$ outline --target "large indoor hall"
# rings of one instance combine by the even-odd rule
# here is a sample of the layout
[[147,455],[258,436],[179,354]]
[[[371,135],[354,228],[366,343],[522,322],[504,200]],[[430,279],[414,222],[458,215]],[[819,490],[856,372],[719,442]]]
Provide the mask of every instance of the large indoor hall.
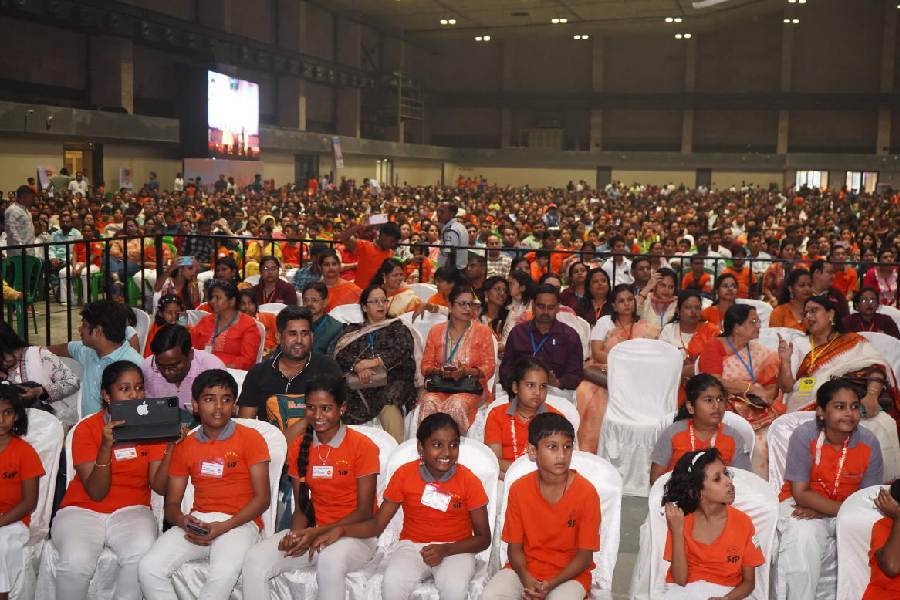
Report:
[[898,600],[900,589],[900,0],[0,0],[0,600]]

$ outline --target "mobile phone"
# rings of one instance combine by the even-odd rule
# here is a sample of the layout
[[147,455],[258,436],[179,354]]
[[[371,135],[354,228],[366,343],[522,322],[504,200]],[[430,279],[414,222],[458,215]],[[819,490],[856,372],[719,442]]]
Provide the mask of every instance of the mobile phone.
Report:
[[194,534],[201,536],[205,536],[209,534],[209,529],[197,525],[191,521],[188,521],[185,525],[185,529]]

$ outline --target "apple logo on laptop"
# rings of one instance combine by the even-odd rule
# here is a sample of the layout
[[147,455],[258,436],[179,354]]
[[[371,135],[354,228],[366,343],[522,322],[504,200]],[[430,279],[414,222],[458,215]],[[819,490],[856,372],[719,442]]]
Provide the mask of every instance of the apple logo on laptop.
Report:
[[149,408],[145,400],[143,403],[137,406],[136,410],[138,415],[141,416],[147,416],[149,413]]

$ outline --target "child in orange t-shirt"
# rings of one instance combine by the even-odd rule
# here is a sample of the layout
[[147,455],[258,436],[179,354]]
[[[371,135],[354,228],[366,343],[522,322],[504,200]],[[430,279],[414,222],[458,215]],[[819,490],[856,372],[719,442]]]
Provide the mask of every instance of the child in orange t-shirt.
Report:
[[45,473],[38,454],[30,444],[22,439],[28,429],[28,418],[18,387],[5,382],[0,387],[0,473],[4,474],[0,480],[0,598],[7,598],[23,565],[23,549],[29,538],[30,515],[37,505],[39,480]]
[[755,568],[767,562],[755,537],[755,526],[749,516],[732,506],[735,496],[734,484],[716,447],[685,454],[679,459],[665,488],[663,500],[668,528],[664,559],[670,562],[664,599],[669,600],[692,600],[698,598],[725,598],[744,599],[753,592],[755,585]]
[[574,448],[575,434],[572,424],[559,414],[544,413],[534,417],[528,426],[528,457],[537,463],[537,470],[520,478],[510,486],[502,538],[508,545],[508,564],[496,574],[486,586],[482,598],[488,600],[516,597],[537,598],[551,597],[555,600],[582,600],[590,591],[594,552],[600,549],[600,531],[601,515],[599,495],[593,485],[570,467]]
[[870,560],[871,576],[862,600],[893,600],[900,597],[900,480],[895,480],[889,489],[882,489],[875,501],[875,505],[885,516],[874,524],[871,535]]
[[[139,579],[142,592],[146,600],[163,600],[177,597],[170,576],[187,561],[205,559],[209,561],[207,576],[200,595],[205,598],[229,598],[240,574],[245,554],[258,540],[262,523],[260,517],[270,506],[269,459],[268,446],[261,434],[254,429],[234,422],[231,417],[236,407],[237,385],[231,374],[221,369],[211,369],[200,374],[192,385],[192,409],[201,422],[201,427],[176,445],[169,467],[164,517],[174,526],[161,536],[139,563]],[[183,514],[181,507],[189,477],[194,487],[194,499],[189,514]]]
[[265,599],[269,597],[269,579],[286,571],[312,566],[316,569],[317,597],[323,600],[343,600],[346,595],[346,573],[362,568],[371,558],[376,548],[376,538],[342,538],[319,553],[308,556],[309,544],[316,536],[332,528],[361,522],[371,518],[375,500],[376,480],[380,470],[379,449],[367,436],[343,425],[340,420],[345,411],[346,392],[343,380],[325,376],[317,376],[308,383],[305,390],[306,416],[306,433],[294,439],[288,448],[287,467],[293,486],[295,506],[291,528],[262,541],[252,548],[245,558],[242,575],[243,595],[247,598]]
[[484,433],[484,442],[495,454],[499,461],[502,478],[511,464],[518,458],[526,453],[528,444],[528,425],[535,416],[547,412],[559,412],[545,404],[549,382],[549,372],[540,360],[526,355],[515,363],[512,379],[513,398],[508,402],[493,408],[487,416]]
[[384,500],[372,519],[351,525],[334,527],[314,541],[312,547],[320,551],[343,537],[370,538],[380,535],[399,509],[403,508],[403,524],[399,542],[389,555],[382,583],[381,595],[384,600],[406,600],[428,575],[433,575],[441,600],[463,600],[468,597],[469,584],[476,568],[475,555],[490,546],[491,534],[487,513],[488,497],[479,478],[466,467],[457,463],[460,441],[460,431],[454,419],[445,413],[433,413],[421,421],[416,434],[420,459],[400,466],[391,477],[383,494]]
[[690,259],[691,270],[682,277],[681,286],[681,290],[694,289],[702,293],[710,294],[712,291],[712,279],[710,275],[704,271],[704,258],[695,256]]

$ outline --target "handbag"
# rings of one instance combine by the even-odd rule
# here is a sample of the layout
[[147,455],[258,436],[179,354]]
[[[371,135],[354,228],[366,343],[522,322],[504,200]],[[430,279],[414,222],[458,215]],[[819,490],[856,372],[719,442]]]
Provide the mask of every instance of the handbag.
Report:
[[349,373],[346,377],[348,387],[352,390],[358,390],[382,387],[387,384],[387,370],[383,365],[374,366],[374,374],[368,383],[364,383],[355,372]]
[[483,393],[483,388],[479,379],[473,376],[467,376],[457,379],[452,379],[446,378],[440,375],[433,375],[426,380],[426,390],[429,392],[435,392],[452,394],[461,393],[480,395]]

